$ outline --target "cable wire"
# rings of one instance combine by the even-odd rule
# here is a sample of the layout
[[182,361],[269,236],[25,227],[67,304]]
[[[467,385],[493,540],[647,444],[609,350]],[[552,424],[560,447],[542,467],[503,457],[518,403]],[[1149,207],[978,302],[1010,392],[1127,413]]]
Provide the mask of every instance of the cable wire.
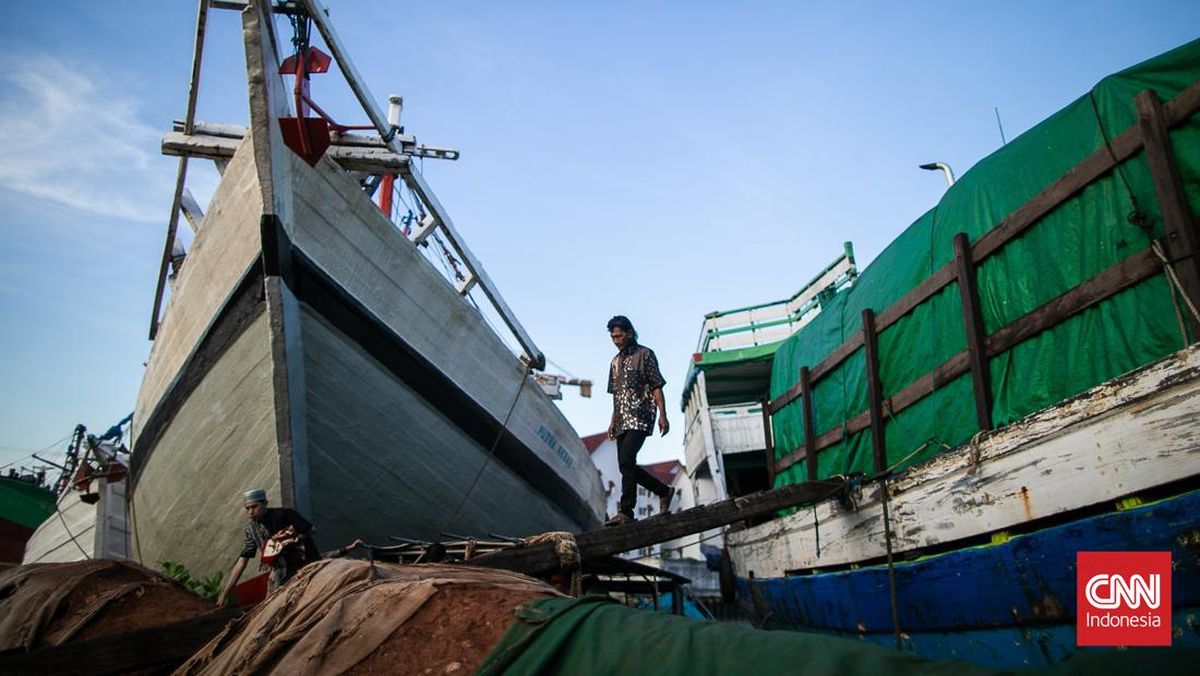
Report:
[[531,370],[527,365],[522,371],[516,392],[507,413],[483,463],[455,510],[439,532],[449,531],[475,489],[504,435],[508,430],[509,422],[522,393],[525,389],[526,381]]

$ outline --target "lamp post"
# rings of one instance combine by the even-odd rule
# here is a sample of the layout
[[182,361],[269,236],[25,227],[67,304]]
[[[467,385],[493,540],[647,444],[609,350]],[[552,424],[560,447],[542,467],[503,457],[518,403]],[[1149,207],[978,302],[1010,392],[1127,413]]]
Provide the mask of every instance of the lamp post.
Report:
[[943,172],[947,181],[948,187],[952,186],[955,182],[955,178],[951,167],[947,164],[940,162],[936,162],[919,165],[919,168],[926,170],[935,171],[939,170]]

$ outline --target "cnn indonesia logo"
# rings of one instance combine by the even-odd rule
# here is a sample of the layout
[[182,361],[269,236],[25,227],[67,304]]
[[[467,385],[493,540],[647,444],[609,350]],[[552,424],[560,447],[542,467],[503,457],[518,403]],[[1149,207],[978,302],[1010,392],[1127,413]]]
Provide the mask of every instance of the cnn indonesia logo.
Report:
[[1171,552],[1078,552],[1077,557],[1077,644],[1082,646],[1171,646]]

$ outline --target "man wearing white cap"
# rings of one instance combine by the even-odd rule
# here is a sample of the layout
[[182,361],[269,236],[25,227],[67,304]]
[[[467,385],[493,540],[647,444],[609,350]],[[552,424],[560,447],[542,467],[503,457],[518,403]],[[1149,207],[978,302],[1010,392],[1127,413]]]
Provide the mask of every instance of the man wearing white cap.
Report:
[[246,525],[242,550],[230,573],[218,599],[218,604],[224,606],[232,589],[237,583],[249,561],[256,556],[260,558],[260,570],[270,568],[269,591],[273,591],[279,587],[307,563],[319,559],[320,555],[311,536],[313,526],[296,511],[286,508],[267,508],[268,499],[265,489],[258,488],[244,492],[244,507],[249,521]]

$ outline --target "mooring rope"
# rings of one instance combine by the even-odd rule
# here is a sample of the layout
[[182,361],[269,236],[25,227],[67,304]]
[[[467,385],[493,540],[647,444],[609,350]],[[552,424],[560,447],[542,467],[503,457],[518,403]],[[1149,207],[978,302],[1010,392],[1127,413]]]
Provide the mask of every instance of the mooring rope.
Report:
[[561,568],[570,571],[571,576],[568,591],[569,596],[578,597],[582,595],[582,559],[574,533],[564,531],[551,531],[524,539],[524,545],[528,546],[552,541]]
[[473,480],[456,508],[440,530],[440,532],[449,531],[475,489],[504,435],[507,431],[509,422],[526,384],[527,379],[532,367],[526,365],[521,374],[517,389],[507,413],[490,448],[488,453]]

